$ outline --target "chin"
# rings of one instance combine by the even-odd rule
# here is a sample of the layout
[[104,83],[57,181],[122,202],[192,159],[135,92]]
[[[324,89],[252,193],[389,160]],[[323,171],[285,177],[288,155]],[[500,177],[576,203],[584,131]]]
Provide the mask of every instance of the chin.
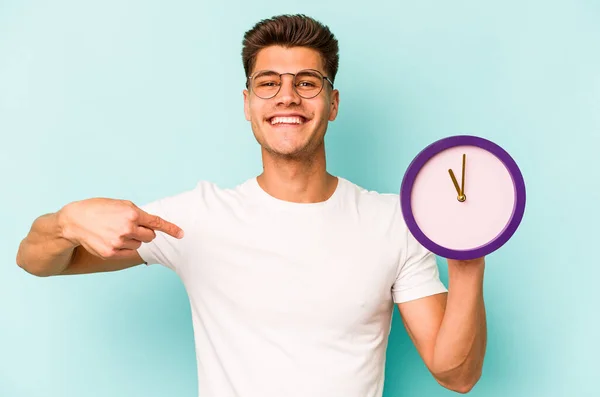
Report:
[[306,136],[291,136],[291,134],[274,134],[269,131],[263,136],[263,140],[260,145],[272,154],[282,156],[292,156],[299,155],[308,151],[311,145],[310,142],[310,137]]
[[272,146],[262,146],[266,151],[273,156],[277,157],[288,158],[292,159],[305,157],[310,154],[311,151],[309,149],[306,145],[300,146],[281,146],[276,145]]
[[265,152],[274,157],[294,159],[298,159],[311,156],[317,149],[321,145],[314,140],[317,139],[309,124],[310,120],[302,125],[290,126],[274,126],[269,123],[260,126],[256,125],[255,136],[260,145]]

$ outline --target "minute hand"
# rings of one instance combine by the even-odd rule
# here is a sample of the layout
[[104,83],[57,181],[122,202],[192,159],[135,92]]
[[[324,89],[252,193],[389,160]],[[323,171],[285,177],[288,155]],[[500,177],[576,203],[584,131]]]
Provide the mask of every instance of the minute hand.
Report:
[[462,170],[462,174],[461,189],[459,194],[460,196],[464,196],[464,192],[465,192],[464,188],[465,184],[465,177],[466,159],[466,154],[463,154]]

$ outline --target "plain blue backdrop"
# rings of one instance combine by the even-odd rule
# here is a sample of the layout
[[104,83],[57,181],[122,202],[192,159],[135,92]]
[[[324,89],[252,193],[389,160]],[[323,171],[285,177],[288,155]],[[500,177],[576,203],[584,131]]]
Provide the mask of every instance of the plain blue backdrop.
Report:
[[[72,201],[97,196],[129,199],[140,204],[193,187],[202,178],[229,187],[261,172],[259,148],[243,115],[244,74],[240,57],[242,34],[260,19],[283,13],[306,13],[329,25],[340,41],[341,59],[336,85],[341,93],[340,113],[327,134],[329,170],[369,189],[397,193],[406,167],[418,152],[433,141],[449,135],[472,134],[491,139],[506,149],[520,165],[527,187],[527,206],[521,227],[506,245],[487,258],[485,285],[489,338],[483,377],[471,394],[484,397],[598,396],[596,381],[599,355],[597,288],[599,269],[596,252],[599,234],[600,170],[597,157],[600,140],[600,4],[596,1],[373,1],[351,4],[343,0],[290,2],[246,1],[56,1],[0,0],[0,222],[0,397],[120,397],[197,396],[196,368],[189,305],[183,286],[172,272],[157,266],[107,274],[37,279],[15,266],[16,248],[35,218]],[[395,314],[388,355],[385,397],[452,396],[431,378]],[[447,283],[445,260],[439,259],[441,274]]]

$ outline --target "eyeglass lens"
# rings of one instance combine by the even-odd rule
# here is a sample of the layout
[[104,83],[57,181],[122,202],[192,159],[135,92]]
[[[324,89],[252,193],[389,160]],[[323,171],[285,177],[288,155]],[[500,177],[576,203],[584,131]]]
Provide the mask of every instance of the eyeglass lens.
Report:
[[[304,70],[297,73],[294,77],[293,83],[296,91],[301,97],[308,98],[314,97],[320,93],[324,83],[324,78],[319,72],[311,70]],[[282,75],[273,71],[261,71],[252,78],[252,88],[257,96],[264,98],[270,98],[276,95],[280,89],[282,82]]]

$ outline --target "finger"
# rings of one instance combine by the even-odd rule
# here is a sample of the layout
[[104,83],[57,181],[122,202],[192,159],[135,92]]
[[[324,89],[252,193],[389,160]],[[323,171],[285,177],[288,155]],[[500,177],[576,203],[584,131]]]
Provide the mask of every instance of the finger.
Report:
[[[125,241],[121,242],[117,245],[113,246],[107,244],[101,239],[96,236],[89,236],[81,245],[89,252],[94,255],[102,259],[106,260],[112,258],[125,258],[133,252],[131,249],[124,249],[122,250],[119,248],[128,246],[135,247],[135,243],[130,243]],[[137,243],[141,246],[141,241]]]
[[146,227],[140,226],[136,226],[134,229],[133,233],[130,234],[126,236],[128,238],[140,241],[144,243],[148,243],[152,241],[156,236],[156,233],[151,229]]
[[105,244],[99,239],[95,238],[91,238],[86,242],[82,243],[82,245],[87,251],[96,256],[104,260],[106,260],[110,258],[121,257],[121,252],[117,249],[113,249],[107,248]]
[[123,258],[128,258],[137,253],[137,249],[119,249],[115,251],[111,257],[112,258],[119,258],[119,259]]
[[151,229],[160,231],[172,236],[172,237],[179,238],[183,237],[183,230],[178,226],[168,221],[167,221],[156,215],[152,215],[140,210],[140,216],[138,220],[138,224]]
[[82,242],[81,245],[84,249],[93,255],[98,257],[102,258],[102,255],[95,250],[91,245],[86,243],[87,242]]
[[121,245],[119,248],[121,250],[137,250],[142,244],[142,242],[138,240],[134,239],[126,239]]

